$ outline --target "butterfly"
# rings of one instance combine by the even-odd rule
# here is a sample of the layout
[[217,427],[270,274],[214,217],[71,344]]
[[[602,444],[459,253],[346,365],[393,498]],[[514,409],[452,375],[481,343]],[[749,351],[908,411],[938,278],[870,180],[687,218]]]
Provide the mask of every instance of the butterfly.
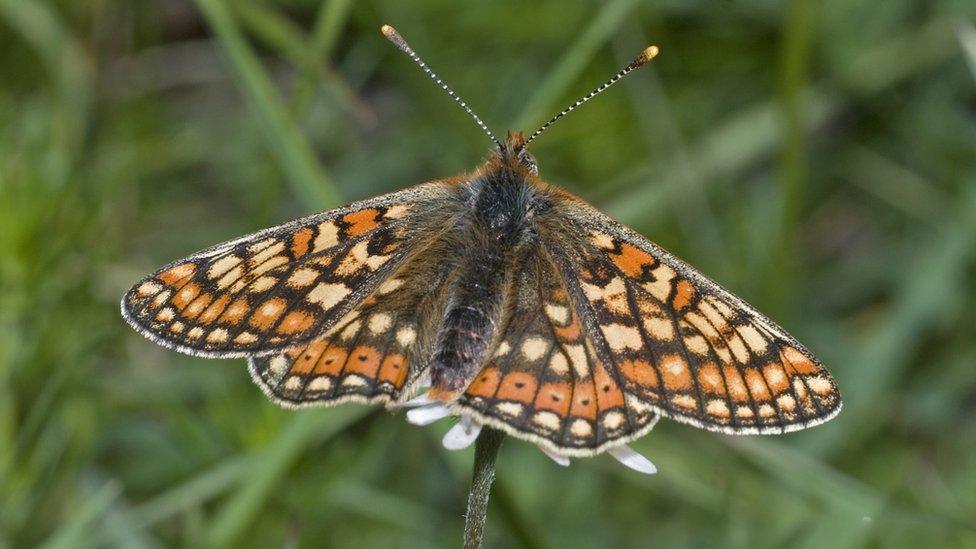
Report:
[[391,26],[382,32],[453,98],[497,145],[483,164],[471,173],[437,180],[299,219],[215,246],[164,266],[135,284],[122,298],[122,314],[132,327],[156,343],[192,355],[216,358],[246,357],[253,379],[272,401],[287,407],[330,406],[345,402],[382,403],[393,409],[429,386],[428,399],[446,404],[453,412],[537,444],[560,456],[589,456],[617,447],[648,432],[660,417],[727,434],[786,433],[819,424],[838,414],[842,403],[836,383],[819,361],[799,342],[758,311],[670,253],[576,197],[543,181],[527,145],[554,122],[657,55],[653,45],[600,87],[559,113],[530,136],[510,132],[503,142],[430,69]]

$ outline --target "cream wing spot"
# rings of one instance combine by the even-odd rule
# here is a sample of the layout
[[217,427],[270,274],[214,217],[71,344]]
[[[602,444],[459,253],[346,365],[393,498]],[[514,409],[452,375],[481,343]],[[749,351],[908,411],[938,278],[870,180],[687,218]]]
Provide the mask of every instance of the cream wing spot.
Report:
[[389,207],[384,215],[384,218],[393,219],[399,219],[406,215],[412,210],[411,206],[404,204],[396,204]]
[[589,375],[589,365],[585,348],[581,345],[567,345],[563,347],[570,359],[570,361],[575,372],[581,377],[585,377]]
[[207,343],[217,343],[215,344],[225,343],[228,339],[229,335],[227,330],[223,328],[216,328],[209,333],[206,339]]
[[276,243],[267,246],[250,258],[249,263],[255,267],[261,265],[266,261],[279,254],[284,250],[286,244],[282,241],[278,241],[270,239]]
[[355,387],[359,387],[367,385],[367,381],[361,376],[356,374],[348,374],[342,381],[343,386]]
[[605,415],[602,421],[605,428],[611,431],[614,431],[618,429],[624,424],[625,420],[624,416],[620,412],[612,411]]
[[795,410],[796,406],[796,400],[790,395],[782,395],[777,398],[777,403],[782,410],[786,412],[791,412]]
[[349,324],[346,328],[342,330],[340,334],[340,338],[347,341],[351,339],[358,333],[361,326],[361,321],[357,320]]
[[736,359],[742,364],[747,364],[749,360],[749,354],[747,349],[741,338],[734,334],[728,341],[729,347]]
[[267,248],[276,242],[278,240],[272,237],[273,238],[267,238],[257,242],[250,244],[247,249],[250,254],[256,254]]
[[244,275],[244,269],[242,265],[238,264],[229,270],[218,280],[217,285],[218,289],[223,290],[240,280]]
[[748,346],[757,354],[764,354],[767,349],[767,342],[753,325],[746,325],[737,327],[739,334]]
[[612,237],[605,233],[597,231],[591,231],[590,236],[590,243],[601,249],[614,249],[614,241]]
[[249,274],[250,277],[256,277],[267,272],[287,264],[290,260],[283,255],[277,255],[264,261],[253,269]]
[[699,310],[703,313],[706,318],[717,330],[722,331],[726,330],[728,323],[726,317],[721,314],[710,302],[702,301],[699,305]]
[[709,296],[707,299],[709,303],[713,306],[723,315],[728,318],[734,317],[735,312],[728,304],[723,301],[718,299],[713,296]]
[[644,319],[643,323],[646,331],[654,338],[660,340],[669,341],[673,340],[675,334],[674,333],[673,323],[668,319],[657,317],[649,317]]
[[562,375],[566,374],[568,371],[568,363],[564,354],[560,352],[555,352],[549,362],[549,368],[557,374]]
[[146,281],[141,284],[138,288],[136,293],[141,297],[148,297],[155,294],[164,288],[163,286],[153,281]]
[[405,280],[397,278],[393,278],[383,282],[379,287],[377,291],[381,295],[385,295],[390,293],[394,291],[403,285],[404,281]]
[[542,411],[536,413],[533,417],[533,423],[545,429],[552,431],[559,429],[561,422],[559,416],[554,413],[546,411]]
[[269,276],[262,276],[253,282],[248,289],[250,293],[261,293],[266,291],[275,286],[278,281],[277,278]]
[[639,350],[642,346],[642,341],[639,331],[635,328],[619,324],[608,324],[600,326],[608,344],[612,350],[617,351],[628,349]]
[[521,414],[523,409],[523,405],[518,403],[512,402],[504,401],[496,404],[495,406],[498,411],[504,414],[511,416],[517,416]]
[[672,397],[672,403],[676,406],[686,409],[696,409],[696,402],[694,398],[688,395],[682,395],[676,395]]
[[706,406],[706,412],[710,415],[721,418],[728,418],[730,415],[730,411],[726,402],[718,399],[714,399],[709,401]]
[[551,304],[546,304],[545,309],[546,313],[551,320],[561,325],[566,324],[569,319],[569,311],[567,307],[561,305]]
[[541,358],[546,351],[548,347],[545,340],[539,337],[532,337],[525,340],[522,346],[522,354],[527,360],[531,362]]
[[588,437],[592,434],[592,427],[588,421],[580,419],[575,419],[570,428],[571,433],[575,436],[579,438],[583,438]]
[[671,292],[671,283],[675,276],[674,270],[665,264],[661,263],[656,267],[650,271],[656,280],[644,284],[643,288],[649,292],[653,297],[665,303]]
[[337,225],[332,221],[326,221],[318,225],[318,233],[313,244],[313,252],[319,252],[333,247],[338,244],[338,236],[339,230]]
[[306,287],[312,284],[319,277],[319,272],[314,269],[306,267],[302,267],[295,270],[289,277],[286,282],[286,285],[292,288],[298,289]]
[[371,316],[369,320],[369,329],[371,333],[378,335],[386,332],[390,327],[392,323],[392,320],[389,314],[383,313],[378,313]]
[[406,347],[413,343],[416,337],[416,333],[414,329],[410,327],[404,327],[397,331],[396,337],[397,341],[401,346]]
[[276,317],[285,307],[285,301],[278,299],[273,299],[263,303],[258,309],[258,314],[268,317]]
[[311,381],[308,385],[307,390],[314,392],[321,392],[329,390],[332,386],[332,382],[330,378],[326,376],[318,376]]
[[290,391],[296,391],[300,389],[302,385],[302,379],[298,376],[290,376],[283,384],[284,389]]
[[168,322],[172,320],[175,316],[175,312],[173,308],[169,307],[166,307],[159,311],[156,317],[156,320],[162,322]]
[[287,369],[289,365],[288,359],[283,355],[275,355],[269,362],[269,370],[273,375],[277,376],[283,374]]
[[313,304],[317,304],[325,310],[330,310],[343,300],[347,296],[352,292],[346,285],[339,283],[319,283],[308,295],[306,299]]
[[683,338],[686,347],[695,354],[701,356],[707,356],[709,352],[709,348],[705,339],[699,335],[694,335]]
[[822,376],[814,376],[806,378],[806,383],[814,393],[822,396],[830,394],[833,392],[833,386],[828,379]]

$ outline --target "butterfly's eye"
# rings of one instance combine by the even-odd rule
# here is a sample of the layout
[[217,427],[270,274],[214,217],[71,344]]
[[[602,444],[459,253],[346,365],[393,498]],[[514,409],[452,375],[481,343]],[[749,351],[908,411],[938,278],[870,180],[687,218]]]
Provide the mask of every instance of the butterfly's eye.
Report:
[[523,148],[517,152],[517,157],[519,162],[526,166],[533,174],[538,174],[538,166],[536,161],[534,157]]

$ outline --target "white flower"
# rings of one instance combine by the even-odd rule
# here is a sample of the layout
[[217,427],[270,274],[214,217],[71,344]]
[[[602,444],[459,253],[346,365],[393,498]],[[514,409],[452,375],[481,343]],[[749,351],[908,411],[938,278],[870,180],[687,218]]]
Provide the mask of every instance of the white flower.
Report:
[[[398,406],[409,409],[407,413],[407,421],[415,425],[424,426],[431,424],[452,414],[451,410],[439,401],[429,398],[426,393]],[[462,414],[459,421],[447,432],[442,440],[444,447],[449,450],[461,450],[471,445],[478,437],[483,426],[467,414]],[[624,465],[636,471],[646,474],[653,474],[658,471],[652,462],[625,444],[608,449],[607,453]],[[560,454],[540,445],[539,449],[560,466],[569,466],[571,460],[568,456]]]

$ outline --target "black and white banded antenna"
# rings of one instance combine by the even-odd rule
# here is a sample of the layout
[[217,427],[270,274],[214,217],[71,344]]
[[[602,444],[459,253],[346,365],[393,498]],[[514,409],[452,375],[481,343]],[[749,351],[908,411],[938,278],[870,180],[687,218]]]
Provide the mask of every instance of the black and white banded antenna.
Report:
[[558,113],[529,136],[521,147],[524,148],[547,129],[556,121],[585,103],[608,88],[633,71],[639,68],[651,60],[659,54],[659,47],[652,45],[646,48],[629,64],[623,68],[604,83]]
[[396,29],[389,25],[383,25],[380,30],[386,38],[407,55],[440,87],[462,108],[501,150],[505,150],[501,142],[500,142],[481,119],[448,85],[439,78],[409,45]]

